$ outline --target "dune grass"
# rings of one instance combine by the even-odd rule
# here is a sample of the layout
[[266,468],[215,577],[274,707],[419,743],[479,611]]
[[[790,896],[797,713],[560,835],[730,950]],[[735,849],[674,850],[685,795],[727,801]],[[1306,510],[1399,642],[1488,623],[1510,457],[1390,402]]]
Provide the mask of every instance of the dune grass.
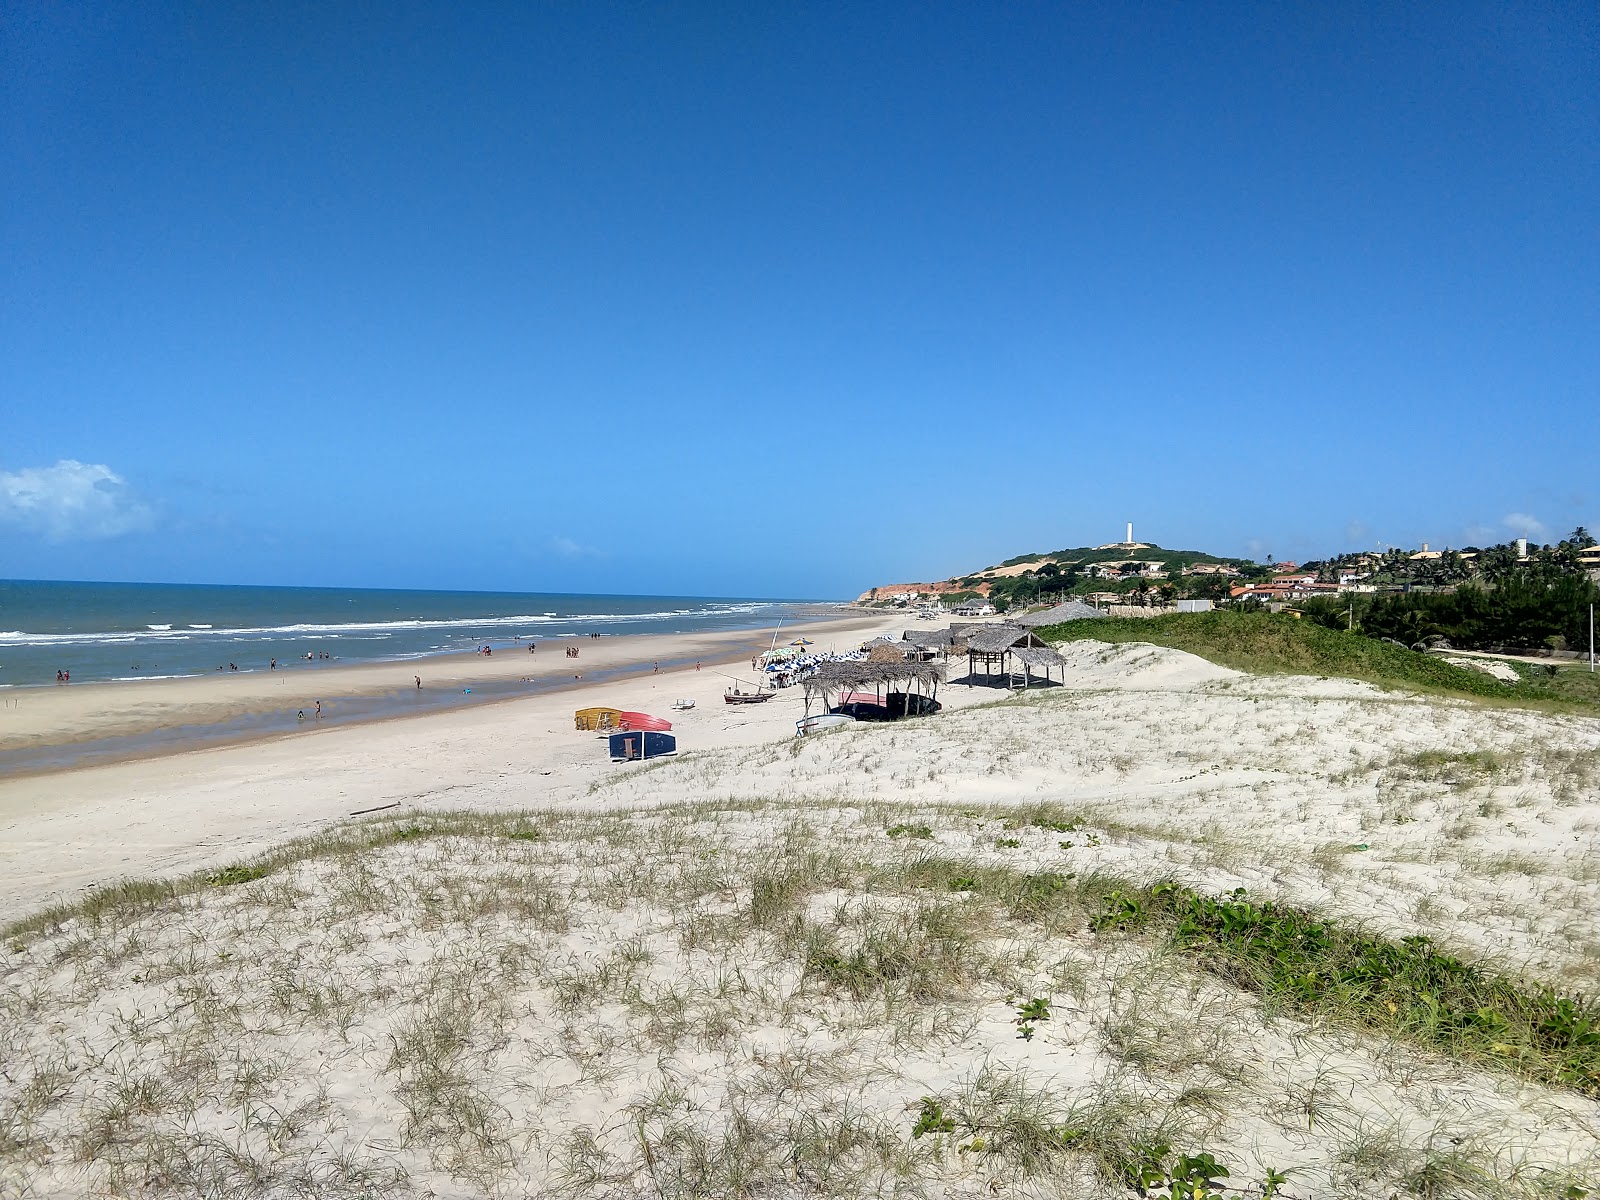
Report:
[[[1449,1071],[1459,1061],[1593,1095],[1592,1013],[1536,986],[1505,981],[1413,942],[1386,942],[1314,915],[1147,883],[993,850],[1001,829],[1051,846],[1063,833],[1096,848],[1110,829],[1039,804],[957,812],[888,805],[857,808],[721,800],[663,811],[422,813],[352,825],[289,844],[266,856],[168,882],[110,888],[11,927],[0,1004],[14,1083],[0,1088],[0,1193],[73,1149],[81,1180],[118,1194],[379,1197],[451,1194],[614,1196],[981,1194],[1192,1197],[1458,1195],[1547,1200],[1573,1195],[1577,1176],[1559,1161],[1519,1178],[1507,1148],[1454,1123],[1439,1148],[1417,1131],[1362,1125],[1376,1109],[1340,1093],[1301,1059],[1353,1053],[1321,1026],[1377,1036],[1388,1062],[1405,1042]],[[328,1055],[388,1096],[382,1147],[350,1142],[339,1096],[315,1085]],[[113,1002],[120,1016],[80,1048],[26,1032],[69,1011],[100,1012]],[[1256,1155],[1239,1129],[1281,1121],[1270,1158]],[[213,1111],[238,1124],[201,1137],[190,1126]],[[1375,1059],[1354,1059],[1345,1071],[1372,1087]],[[1331,1193],[1311,1181],[1342,1173],[1357,1182]],[[1463,1021],[1517,1051],[1458,1034]],[[1289,1039],[1272,1061],[1255,1051],[1262,1040]],[[1487,1181],[1466,1193],[1448,1181],[1467,1175]],[[1086,1055],[1103,1065],[1092,1077],[1073,1065]]]
[[1044,627],[1037,631],[1047,641],[1058,643],[1083,640],[1150,643],[1191,653],[1223,666],[1255,674],[1300,674],[1354,679],[1385,687],[1512,702],[1529,702],[1544,707],[1593,709],[1599,697],[1577,683],[1555,689],[1536,679],[1507,684],[1473,668],[1459,667],[1440,658],[1351,632],[1340,631],[1285,614],[1238,611],[1169,614],[1146,619],[1105,618],[1080,620]]

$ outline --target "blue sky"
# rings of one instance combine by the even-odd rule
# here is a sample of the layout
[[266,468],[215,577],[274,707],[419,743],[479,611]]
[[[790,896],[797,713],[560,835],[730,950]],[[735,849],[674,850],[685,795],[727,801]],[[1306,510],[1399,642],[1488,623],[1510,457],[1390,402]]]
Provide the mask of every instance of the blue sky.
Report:
[[1355,546],[1548,538],[1600,519],[1600,16],[1591,4],[1303,5],[49,5],[24,2],[0,10],[0,576],[815,597],[967,570],[1018,553],[1114,539],[1127,521],[1161,545],[1301,559]]

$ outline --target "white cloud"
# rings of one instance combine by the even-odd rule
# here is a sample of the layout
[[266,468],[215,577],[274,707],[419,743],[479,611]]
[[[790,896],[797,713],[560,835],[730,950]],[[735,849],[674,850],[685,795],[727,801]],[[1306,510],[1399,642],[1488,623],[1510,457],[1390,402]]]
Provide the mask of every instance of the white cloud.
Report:
[[1547,539],[1548,531],[1545,525],[1535,517],[1524,513],[1510,513],[1503,518],[1502,524],[1518,536],[1541,541]]
[[123,479],[104,464],[87,464],[64,458],[51,467],[26,467],[13,472],[0,470],[0,523],[15,525],[53,541],[106,538],[142,529],[151,524],[151,508],[132,493]]
[[581,544],[566,536],[558,536],[551,539],[550,546],[558,554],[568,557],[600,557],[602,552],[595,548]]

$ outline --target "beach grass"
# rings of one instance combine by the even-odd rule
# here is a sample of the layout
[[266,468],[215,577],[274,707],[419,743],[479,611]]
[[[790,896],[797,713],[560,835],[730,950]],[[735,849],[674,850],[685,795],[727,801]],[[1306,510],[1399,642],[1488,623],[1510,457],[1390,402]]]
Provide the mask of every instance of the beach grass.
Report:
[[1106,648],[1108,675],[1138,657],[1148,690],[1054,689],[946,712],[934,720],[697,753],[583,780],[568,807],[413,809],[347,822],[257,856],[162,880],[117,882],[10,923],[0,943],[0,1194],[181,1196],[1131,1196],[1372,1200],[1417,1196],[1576,1200],[1600,1178],[1600,1015],[1588,999],[1600,977],[1593,802],[1600,793],[1593,722],[1514,706],[1461,704],[1287,676],[1227,677],[1166,650]]
[[1221,610],[1204,613],[1167,614],[1143,619],[1106,618],[1078,620],[1041,628],[1038,633],[1049,642],[1094,641],[1113,643],[1141,642],[1182,650],[1223,666],[1261,676],[1287,673],[1360,680],[1386,688],[1402,688],[1426,693],[1581,710],[1600,704],[1600,685],[1576,678],[1578,672],[1562,669],[1554,674],[1534,669],[1516,683],[1504,682],[1471,667],[1458,666],[1438,657],[1351,632],[1336,630],[1286,614]]
[[[1582,1111],[1558,1097],[1595,1094],[1593,1015],[1580,1001],[1415,942],[1390,940],[1298,908],[1030,861],[1065,837],[1083,851],[1123,835],[1043,804],[954,809],[718,801],[655,810],[416,813],[344,826],[258,858],[159,884],[117,886],[11,926],[1,994],[8,1082],[0,1090],[0,1182],[44,1196],[90,1187],[153,1194],[400,1196],[429,1194],[872,1195],[900,1193],[1266,1196],[1450,1195],[1468,1177],[1485,1197],[1564,1197],[1600,1159],[1600,1145],[1530,1144],[1507,1115],[1534,1094],[1548,1112]],[[1408,1114],[1415,1077],[1450,1081],[1423,1121]],[[1481,1121],[1486,1104],[1507,1123],[1499,1140]],[[1008,828],[1027,851],[993,845]]]

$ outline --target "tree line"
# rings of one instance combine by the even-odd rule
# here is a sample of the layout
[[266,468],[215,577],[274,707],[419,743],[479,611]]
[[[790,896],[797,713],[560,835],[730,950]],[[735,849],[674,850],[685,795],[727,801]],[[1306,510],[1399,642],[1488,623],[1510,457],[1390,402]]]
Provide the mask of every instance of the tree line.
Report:
[[1597,543],[1581,526],[1558,544],[1530,548],[1526,560],[1520,560],[1513,543],[1481,549],[1465,577],[1447,555],[1425,561],[1438,583],[1455,585],[1446,590],[1424,590],[1318,598],[1302,606],[1303,615],[1335,628],[1352,627],[1368,635],[1414,645],[1442,637],[1459,648],[1478,649],[1501,646],[1518,648],[1583,649],[1588,646],[1590,605],[1600,606],[1600,587],[1589,578],[1578,555]]

